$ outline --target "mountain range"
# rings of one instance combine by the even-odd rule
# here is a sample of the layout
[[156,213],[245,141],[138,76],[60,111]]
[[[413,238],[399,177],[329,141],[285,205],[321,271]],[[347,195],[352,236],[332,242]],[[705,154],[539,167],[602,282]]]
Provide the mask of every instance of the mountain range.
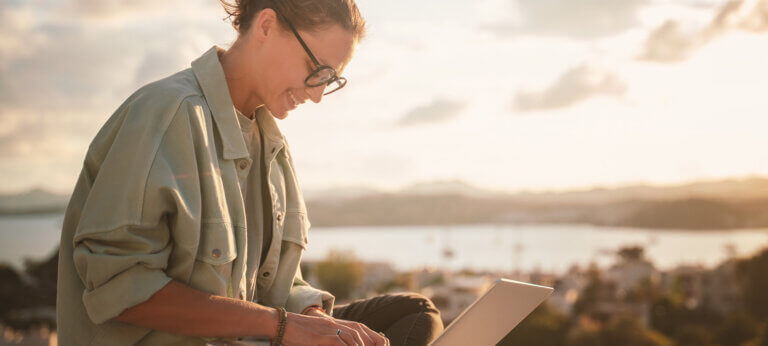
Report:
[[[386,191],[363,187],[345,187],[321,190],[310,190],[305,192],[310,220],[314,226],[384,226],[419,225],[554,223],[575,223],[608,226],[662,229],[719,230],[768,227],[768,182],[768,178],[751,177],[749,178],[701,182],[672,186],[639,185],[609,188],[597,188],[569,191],[506,192],[479,188],[461,181],[436,181],[413,184],[396,191]],[[37,189],[24,193],[0,196],[0,215],[63,212],[69,197]]]

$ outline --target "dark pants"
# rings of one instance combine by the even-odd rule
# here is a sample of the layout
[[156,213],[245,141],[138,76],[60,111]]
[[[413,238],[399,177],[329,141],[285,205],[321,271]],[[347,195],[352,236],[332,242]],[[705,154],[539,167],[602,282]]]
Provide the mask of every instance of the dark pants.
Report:
[[348,304],[335,307],[333,313],[334,318],[359,322],[364,324],[376,332],[383,332],[390,341],[392,346],[401,345],[413,346],[420,345],[426,345],[438,337],[443,330],[443,326],[439,311],[429,299],[421,295],[413,293],[399,293],[376,296],[371,298],[357,300]]

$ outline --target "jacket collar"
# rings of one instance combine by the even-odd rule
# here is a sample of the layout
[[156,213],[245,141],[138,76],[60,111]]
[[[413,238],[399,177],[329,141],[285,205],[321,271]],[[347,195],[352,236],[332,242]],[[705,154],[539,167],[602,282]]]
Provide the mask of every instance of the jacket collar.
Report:
[[284,141],[284,137],[279,128],[273,115],[267,110],[265,106],[260,106],[256,111],[256,120],[263,134],[270,140],[277,143],[281,143]]
[[[225,159],[231,159],[244,158],[249,156],[242,134],[226,80],[218,55],[226,50],[215,45],[192,63],[192,68],[212,113],[218,129],[223,147],[223,154]],[[264,105],[256,109],[256,120],[265,138],[270,140],[271,144],[267,152],[275,152],[284,146],[284,137],[277,125],[274,117]]]
[[218,56],[218,52],[225,52],[222,48],[215,45],[191,63],[192,69],[210,109],[221,139],[224,159],[230,159],[245,158],[249,156],[240,128],[221,64]]

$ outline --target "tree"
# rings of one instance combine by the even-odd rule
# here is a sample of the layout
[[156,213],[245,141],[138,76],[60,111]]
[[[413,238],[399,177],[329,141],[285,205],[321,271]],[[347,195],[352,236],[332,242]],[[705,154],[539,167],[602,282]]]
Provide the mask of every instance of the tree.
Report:
[[671,341],[661,334],[657,332],[644,327],[635,317],[622,315],[612,318],[603,328],[593,329],[575,329],[568,339],[567,345],[574,346],[612,346],[616,345],[629,346],[665,346],[672,345]]
[[[669,296],[665,296],[655,301],[651,308],[651,319],[650,323],[652,328],[659,331],[668,336],[678,336],[681,330],[686,328],[690,329],[686,333],[694,334],[699,333],[693,329],[701,328],[707,331],[712,331],[722,324],[722,317],[715,312],[704,307],[699,307],[692,309],[686,307],[684,302]],[[687,334],[679,336],[682,338],[695,337]]]
[[0,320],[5,320],[10,311],[23,307],[26,302],[27,290],[23,282],[21,277],[14,268],[4,264],[0,264]]
[[683,324],[675,333],[674,339],[677,346],[714,346],[712,333],[704,327],[692,324]]
[[602,345],[648,346],[664,346],[673,344],[669,340],[660,333],[644,327],[639,320],[630,316],[618,316],[611,321],[603,330],[601,334]]
[[589,313],[601,298],[601,294],[604,290],[600,269],[595,264],[591,264],[587,272],[588,283],[581,293],[579,294],[578,298],[573,307],[573,314],[577,316],[583,313]]
[[46,313],[40,314],[34,311],[47,310],[54,311],[56,303],[56,288],[58,257],[58,249],[45,259],[39,261],[25,260],[25,270],[20,273],[8,265],[0,264],[0,324],[18,331],[27,331],[36,326],[44,325],[51,329],[55,328],[55,318]]
[[354,255],[335,250],[331,250],[325,260],[317,264],[315,270],[315,274],[321,286],[336,296],[337,300],[344,300],[350,298],[352,293],[361,283],[363,276],[363,264],[354,257]]
[[737,262],[737,274],[743,290],[743,298],[744,306],[761,321],[768,321],[768,290],[768,249],[764,249],[762,252],[750,258]]
[[734,312],[728,315],[716,333],[716,338],[719,344],[723,346],[739,346],[748,341],[756,338],[760,332],[759,328],[759,324],[748,315],[741,312]]
[[768,346],[768,323],[764,323],[761,327],[757,337],[749,341],[744,343],[743,346]]
[[623,247],[619,250],[617,254],[622,261],[625,262],[639,261],[644,259],[644,248],[639,246],[632,246],[628,247]]
[[39,261],[29,260],[25,260],[25,272],[33,281],[32,293],[35,298],[34,304],[40,306],[45,306],[56,307],[57,278],[58,262],[58,255],[59,253],[58,248],[47,258]]
[[569,326],[569,318],[551,307],[545,302],[538,307],[496,345],[527,345],[554,346],[563,345],[565,341],[565,337]]

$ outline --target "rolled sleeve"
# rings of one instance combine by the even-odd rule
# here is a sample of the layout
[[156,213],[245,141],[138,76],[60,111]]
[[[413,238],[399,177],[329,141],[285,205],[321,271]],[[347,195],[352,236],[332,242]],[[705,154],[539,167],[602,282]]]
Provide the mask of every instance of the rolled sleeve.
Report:
[[145,301],[172,279],[165,273],[171,248],[170,238],[165,223],[152,227],[123,226],[112,230],[80,234],[75,239],[74,260],[75,266],[85,286],[82,299],[87,313],[94,323],[99,324],[117,316],[128,308]]
[[303,279],[299,270],[295,279],[286,303],[286,310],[295,313],[300,313],[309,306],[315,305],[322,306],[326,313],[331,315],[334,306],[335,298],[331,293],[312,287]]
[[[172,124],[160,125],[158,129],[147,129],[147,120],[137,121],[131,117],[122,125],[105,158],[93,153],[85,159],[87,171],[96,173],[72,240],[74,267],[84,287],[82,299],[86,312],[93,323],[99,324],[118,316],[125,310],[147,300],[171,280],[168,269],[170,256],[179,243],[195,245],[197,236],[182,236],[176,229],[198,229],[199,205],[194,188],[197,177],[188,153],[178,147],[189,146],[188,127],[185,108],[181,108],[168,121],[174,120]],[[193,186],[191,193],[185,186]],[[144,114],[135,110],[137,117]]]
[[87,312],[92,321],[97,324],[102,323],[119,315],[125,310],[147,300],[172,280],[163,271],[150,269],[142,266],[135,266],[119,274],[103,285],[90,291],[86,290],[83,295],[83,301]]

